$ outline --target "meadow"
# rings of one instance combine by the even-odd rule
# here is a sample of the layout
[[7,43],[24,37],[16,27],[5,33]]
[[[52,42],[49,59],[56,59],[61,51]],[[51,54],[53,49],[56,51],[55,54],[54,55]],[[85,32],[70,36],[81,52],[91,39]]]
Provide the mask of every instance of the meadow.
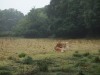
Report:
[[[98,39],[59,39],[43,38],[29,39],[23,38],[19,38],[3,37],[5,38],[0,38],[0,75],[100,75],[100,40]],[[59,40],[60,40],[64,41],[69,42],[69,49],[64,52],[64,53],[54,51],[54,47],[58,41]]]

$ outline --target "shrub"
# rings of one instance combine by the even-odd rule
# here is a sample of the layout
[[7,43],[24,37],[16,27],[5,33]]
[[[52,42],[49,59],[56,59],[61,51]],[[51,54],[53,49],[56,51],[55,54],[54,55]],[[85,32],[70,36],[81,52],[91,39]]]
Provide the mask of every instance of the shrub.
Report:
[[80,59],[75,65],[77,67],[86,67],[90,66],[90,61],[89,63],[87,58],[82,58],[84,59]]
[[79,71],[78,75],[86,75],[82,72],[84,71]]
[[48,71],[48,66],[49,68],[50,61],[49,61],[46,59],[42,60],[37,61],[37,65],[39,68],[39,70],[44,72]]
[[[66,75],[66,73],[61,72],[57,72],[56,75]],[[55,74],[54,73],[54,75],[55,75]]]
[[85,62],[84,61],[80,61],[74,65],[77,67],[84,66],[85,64]]
[[91,59],[95,56],[93,55],[88,55],[88,58]]
[[91,53],[87,52],[82,55],[84,56],[89,56],[90,54]]
[[72,66],[67,66],[69,67],[65,66],[67,67],[61,69],[62,72],[72,73],[76,72],[76,68],[75,68]]
[[18,55],[20,58],[25,57],[27,55],[24,53],[22,53]]
[[9,67],[5,66],[0,66],[0,75],[12,75],[9,69]]
[[96,56],[93,61],[96,63],[100,63],[100,59],[99,56]]
[[21,63],[26,64],[32,64],[33,62],[33,61],[32,57],[28,56],[23,58],[22,57]]
[[6,66],[0,66],[0,70],[8,70],[10,69]]
[[0,70],[0,75],[12,75],[10,71],[2,70]]
[[72,55],[75,57],[82,57],[81,53],[80,55],[78,51],[74,51],[76,52]]
[[90,60],[86,57],[82,57],[84,58],[78,60],[85,62],[86,62]]

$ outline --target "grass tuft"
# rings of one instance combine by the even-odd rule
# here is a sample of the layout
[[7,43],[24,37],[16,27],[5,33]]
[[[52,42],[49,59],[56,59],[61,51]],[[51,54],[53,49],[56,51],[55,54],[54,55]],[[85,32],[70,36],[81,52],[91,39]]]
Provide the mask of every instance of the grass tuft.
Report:
[[24,53],[22,53],[18,55],[20,58],[25,57],[27,55]]
[[32,57],[28,56],[27,56],[23,58],[21,58],[21,63],[26,64],[32,64],[33,62],[33,61]]

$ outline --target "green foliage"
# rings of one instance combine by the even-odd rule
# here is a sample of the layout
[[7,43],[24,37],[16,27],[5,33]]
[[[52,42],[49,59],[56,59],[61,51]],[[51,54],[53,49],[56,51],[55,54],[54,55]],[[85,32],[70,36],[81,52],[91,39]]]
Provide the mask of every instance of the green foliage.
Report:
[[7,66],[0,66],[0,75],[12,75],[12,74]]
[[13,31],[14,28],[17,24],[24,16],[22,13],[14,9],[6,9],[1,11],[0,12],[0,36],[12,36],[14,32]]
[[87,52],[82,55],[86,57],[90,55],[90,53],[88,52]]
[[[18,59],[20,59],[20,62],[12,65],[13,64],[9,64],[13,67],[1,66],[0,68],[0,72],[2,72],[1,75],[11,75],[11,73],[13,73],[12,75],[35,75],[33,74],[38,75],[42,75],[40,74],[46,75],[50,74],[51,75],[59,74],[64,75],[68,74],[73,75],[99,75],[100,73],[100,57],[98,60],[99,55],[98,54],[94,55],[90,53],[89,54],[88,56],[88,52],[84,53],[82,53],[81,56],[81,58],[76,56],[74,57],[70,56],[72,57],[68,57],[66,60],[66,57],[58,58],[57,59],[53,58],[52,57],[52,61],[50,57],[50,59],[45,58],[47,59],[36,60],[32,60],[33,59],[28,56],[26,56]],[[80,54],[78,51],[75,51],[76,55],[77,53]],[[91,59],[88,57],[91,56]],[[32,61],[30,61],[31,58]],[[6,74],[7,73],[9,74]]]
[[82,53],[81,55],[78,51],[74,51],[76,52],[72,55],[75,57],[82,57]]
[[81,71],[79,71],[78,75],[86,75]]
[[84,57],[79,60],[85,62],[89,61],[89,59],[90,58]]
[[32,8],[28,14],[24,16],[22,13],[13,9],[0,10],[0,18],[1,16],[0,23],[0,36],[14,36],[29,37],[53,37],[51,36],[55,37],[74,38],[91,37],[100,37],[100,9],[100,1],[98,0],[64,0],[51,0],[49,5],[48,5],[43,8],[36,8],[38,9]]
[[25,16],[24,19],[19,22],[15,29],[15,35],[17,36],[32,37],[48,37],[50,33],[49,25],[49,21],[46,13],[46,8],[40,8],[36,9],[34,8],[28,13],[29,14]]
[[78,51],[74,51],[76,52],[72,55],[75,57],[83,57],[81,58],[86,57],[90,57],[91,56],[89,52],[83,53],[79,53]]
[[94,57],[93,62],[98,63],[100,63],[100,57],[99,56],[95,56],[97,57]]
[[2,70],[0,70],[0,75],[12,75],[10,71]]
[[48,71],[48,68],[51,61],[46,59],[42,59],[44,60],[39,60],[37,61],[37,65],[39,68],[39,70],[44,72]]
[[74,65],[77,67],[82,67],[86,64],[85,61],[77,61],[79,62]]
[[0,66],[0,70],[8,70],[10,69],[6,66]]
[[82,37],[91,36],[93,37],[100,36],[100,34],[97,33],[100,33],[100,24],[99,26],[100,22],[100,16],[98,16],[100,12],[99,7],[100,9],[100,1],[98,0],[83,0],[85,1],[81,0],[51,0],[50,5],[48,5],[48,10],[47,12],[49,17],[52,22],[51,25],[51,29],[53,33],[54,34],[58,37],[79,37],[77,38]]
[[23,58],[21,58],[21,63],[26,64],[32,64],[33,62],[33,61],[32,57],[28,56],[27,56]]
[[24,53],[20,53],[18,56],[21,58],[26,56],[26,54]]

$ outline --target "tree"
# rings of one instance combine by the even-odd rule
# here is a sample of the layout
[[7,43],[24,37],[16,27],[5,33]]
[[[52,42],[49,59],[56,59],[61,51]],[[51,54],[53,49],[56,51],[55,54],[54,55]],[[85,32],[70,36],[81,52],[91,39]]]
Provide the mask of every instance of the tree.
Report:
[[0,33],[1,31],[0,35],[3,36],[1,35],[6,35],[13,34],[12,29],[13,31],[14,26],[16,26],[20,19],[21,20],[22,19],[24,15],[20,12],[14,9],[6,9],[1,11],[0,12]]
[[19,23],[19,24],[16,28],[16,32],[19,33],[21,33],[17,35],[21,35],[25,37],[48,37],[50,33],[49,26],[49,21],[45,11],[46,11],[46,8],[40,8],[36,9],[34,8],[27,14],[29,15],[27,15],[23,18],[25,19],[20,22]]
[[84,37],[88,36],[95,35],[99,36],[100,30],[99,31],[100,25],[99,26],[100,22],[100,13],[99,15],[100,11],[99,9],[100,7],[100,1],[98,0],[51,0],[50,5],[48,5],[48,10],[47,12],[50,19],[52,23],[51,25],[51,29],[53,32],[51,33],[53,33],[58,37]]

